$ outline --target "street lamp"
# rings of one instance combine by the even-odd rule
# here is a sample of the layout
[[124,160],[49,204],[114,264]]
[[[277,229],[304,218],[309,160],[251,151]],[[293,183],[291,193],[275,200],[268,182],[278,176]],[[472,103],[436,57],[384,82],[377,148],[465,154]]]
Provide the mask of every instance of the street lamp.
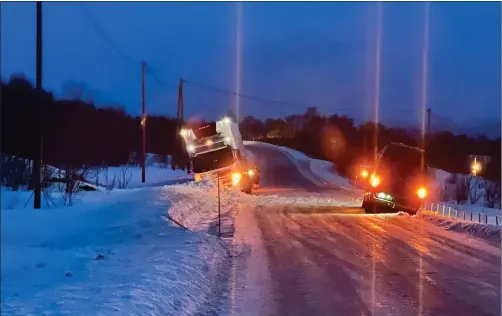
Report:
[[480,162],[479,163],[475,157],[474,160],[472,164],[471,165],[471,172],[475,177],[482,169],[482,164]]

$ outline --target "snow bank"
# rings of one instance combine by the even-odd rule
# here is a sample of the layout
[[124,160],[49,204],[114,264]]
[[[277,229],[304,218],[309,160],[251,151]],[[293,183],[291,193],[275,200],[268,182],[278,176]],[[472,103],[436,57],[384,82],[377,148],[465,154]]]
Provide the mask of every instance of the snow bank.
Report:
[[441,216],[433,212],[427,211],[422,211],[418,213],[419,217],[429,221],[441,227],[443,227],[447,230],[464,233],[493,242],[500,244],[501,240],[501,227],[496,225],[488,224],[483,224],[460,220],[456,219],[452,219],[447,217]]
[[335,171],[333,163],[328,161],[315,159],[310,159],[310,166],[311,170],[314,174],[330,184],[340,187],[353,190],[355,189],[348,179],[341,176]]
[[218,299],[228,279],[228,249],[222,241],[208,235],[186,232],[162,219],[175,196],[167,188],[147,188],[145,189],[119,190],[108,192],[88,192],[84,204],[70,208],[41,210],[23,209],[1,211],[1,310],[7,315],[40,315],[47,314],[70,315],[115,315],[119,314],[142,315],[171,315],[218,314]]
[[502,214],[500,209],[487,208],[482,206],[469,204],[460,205],[451,203],[434,203],[426,202],[426,206],[427,210],[432,211],[446,217],[448,217],[476,222],[483,224],[487,224],[502,225]]
[[[206,232],[216,234],[218,227],[218,200],[217,187],[216,183],[210,180],[206,180],[198,182],[191,182],[184,184],[176,185],[166,188],[167,192],[174,192],[172,204],[169,210],[169,215],[175,220],[191,230]],[[251,197],[234,188],[227,188],[220,184],[220,200],[221,230],[222,234],[233,234],[235,219],[238,213],[239,203]]]

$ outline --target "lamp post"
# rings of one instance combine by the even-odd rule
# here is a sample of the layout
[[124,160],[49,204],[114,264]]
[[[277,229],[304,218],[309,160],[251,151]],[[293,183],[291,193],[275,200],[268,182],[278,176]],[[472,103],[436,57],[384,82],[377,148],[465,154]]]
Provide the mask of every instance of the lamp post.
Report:
[[482,164],[478,161],[476,157],[475,156],[474,160],[471,165],[471,171],[472,175],[477,176],[477,174],[481,172],[482,168]]

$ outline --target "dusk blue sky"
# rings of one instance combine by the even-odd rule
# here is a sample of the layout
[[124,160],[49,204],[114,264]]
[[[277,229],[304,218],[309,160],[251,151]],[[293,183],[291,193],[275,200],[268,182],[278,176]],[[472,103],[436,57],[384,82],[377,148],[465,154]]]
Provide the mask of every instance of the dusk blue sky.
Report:
[[[94,27],[84,8],[88,10],[104,31],[124,53],[137,60],[145,60],[167,86],[161,86],[148,74],[146,97],[148,113],[176,114],[176,86],[180,77],[229,90],[235,90],[236,30],[237,3],[164,2],[106,3],[43,2],[44,27],[43,86],[60,96],[68,82],[84,82],[97,101],[124,105],[130,114],[140,113],[141,75],[140,66],[120,56]],[[373,100],[376,21],[376,3],[261,3],[244,2],[243,7],[242,56],[242,93],[291,102],[287,105],[241,99],[241,114],[265,118],[303,112],[307,105],[315,105],[324,113],[343,113],[361,120],[371,118]],[[482,3],[478,2],[460,3],[431,3],[431,29],[429,63],[429,105],[436,115],[459,121],[471,119],[500,119],[501,69],[501,10],[499,2]],[[421,67],[425,3],[383,3],[383,14],[380,116],[382,120],[417,122],[421,87]],[[4,81],[14,74],[23,74],[35,82],[35,3],[4,3],[1,10],[1,73]],[[187,84],[185,88],[185,117],[201,116],[209,120],[223,114],[236,98]]]

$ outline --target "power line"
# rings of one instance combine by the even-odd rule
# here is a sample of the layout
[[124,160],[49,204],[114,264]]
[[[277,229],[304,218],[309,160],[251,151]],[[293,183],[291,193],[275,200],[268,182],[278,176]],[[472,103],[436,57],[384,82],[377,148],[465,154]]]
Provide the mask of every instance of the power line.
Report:
[[[244,98],[253,100],[266,103],[270,103],[274,104],[292,106],[309,107],[316,106],[312,104],[303,104],[290,102],[286,101],[276,100],[259,96],[252,95],[239,93],[232,91],[212,86],[205,84],[187,80],[182,80],[186,83],[216,92],[233,96],[238,96]],[[339,108],[333,110],[342,111],[348,111],[353,110],[348,108]]]
[[84,3],[80,3],[81,7],[83,10],[86,16],[96,30],[110,46],[113,49],[126,60],[135,64],[141,65],[141,61],[136,60],[128,55],[122,51],[110,37],[106,34],[97,21],[85,5]]
[[177,85],[175,84],[168,84],[164,83],[152,68],[147,64],[146,63],[147,70],[146,68],[146,72],[152,76],[152,77],[159,85],[164,86],[169,88],[173,88],[177,89]]
[[[256,101],[273,104],[290,106],[311,107],[316,105],[310,104],[304,104],[272,99],[254,95],[238,93],[234,91],[224,89],[216,87],[190,80],[182,80],[183,82],[195,86],[216,92],[232,96],[236,96]],[[140,65],[142,62],[132,58],[121,50],[116,44],[103,30],[85,5],[81,3],[82,8],[93,26],[98,32],[116,52],[129,62]],[[174,88],[176,85],[165,84],[151,67],[147,65],[147,69],[146,70],[159,85]],[[346,112],[354,110],[354,108],[339,108],[331,110]]]

